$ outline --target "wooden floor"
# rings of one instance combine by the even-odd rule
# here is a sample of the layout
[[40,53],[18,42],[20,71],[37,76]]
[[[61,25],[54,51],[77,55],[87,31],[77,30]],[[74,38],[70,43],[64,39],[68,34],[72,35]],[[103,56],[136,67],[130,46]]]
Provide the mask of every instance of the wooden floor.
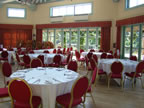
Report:
[[[97,87],[93,87],[93,91],[92,93],[94,98],[94,102],[88,93],[87,96],[85,104],[86,108],[144,108],[144,89],[142,89],[140,81],[137,80],[137,83],[135,88],[132,88],[131,83],[131,81],[127,80],[124,89],[122,90],[120,86],[113,80],[111,81],[110,88],[107,88],[107,84],[106,77],[104,76],[100,78],[102,79],[97,79],[96,86]],[[0,103],[0,108],[10,108],[11,106],[12,105],[8,102],[6,103]],[[81,67],[78,72],[81,74],[85,74],[86,72],[86,71],[84,67],[85,66],[81,66]],[[0,87],[3,87],[3,78],[1,72],[0,73]],[[81,108],[84,106],[80,105],[76,107],[74,108]],[[13,73],[15,70],[15,66],[17,65],[13,65]],[[0,64],[0,68],[1,70],[1,66]],[[144,83],[144,80],[143,81]]]

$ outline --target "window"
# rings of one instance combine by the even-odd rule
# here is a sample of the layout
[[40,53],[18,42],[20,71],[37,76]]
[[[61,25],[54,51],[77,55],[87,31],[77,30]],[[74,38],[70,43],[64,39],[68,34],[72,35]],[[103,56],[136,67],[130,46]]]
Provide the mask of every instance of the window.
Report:
[[63,6],[59,6],[50,8],[50,16],[55,16],[53,17],[57,16],[61,16],[74,15],[89,14],[93,13],[92,12],[92,3],[84,3],[82,4],[69,5]]
[[21,18],[25,18],[25,9],[21,8],[8,8],[8,12],[7,10],[8,14],[7,12],[8,17]]
[[100,49],[101,31],[101,28],[99,27],[83,27],[79,28],[63,28],[59,29],[55,28],[51,29],[43,29],[43,35],[42,40],[45,41],[50,41],[54,43],[55,47],[56,48],[60,46],[64,48],[74,47],[73,48],[73,50],[78,50],[82,49],[86,50],[93,49],[91,48],[98,50]]
[[122,41],[123,42],[121,48],[122,54],[122,58],[128,58],[132,55],[133,55],[137,56],[138,60],[144,60],[144,24],[137,24],[133,25],[130,25],[121,27],[123,28],[122,31],[123,36]]
[[144,4],[144,0],[126,0],[126,8],[132,8],[137,6],[142,5]]

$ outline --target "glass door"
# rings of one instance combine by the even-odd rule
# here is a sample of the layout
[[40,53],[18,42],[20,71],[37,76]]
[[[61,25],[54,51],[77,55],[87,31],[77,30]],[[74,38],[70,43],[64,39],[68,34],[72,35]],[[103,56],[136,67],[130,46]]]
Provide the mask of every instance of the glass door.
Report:
[[78,29],[71,29],[71,45],[73,48],[73,50],[79,50],[78,47]]
[[63,45],[64,43],[64,48],[66,48],[70,47],[70,29],[65,29],[63,30],[64,34],[63,32],[64,37],[63,35],[64,40],[63,43],[64,41]]
[[87,29],[80,29],[80,49],[86,50],[86,49],[87,39],[86,41],[87,37]]

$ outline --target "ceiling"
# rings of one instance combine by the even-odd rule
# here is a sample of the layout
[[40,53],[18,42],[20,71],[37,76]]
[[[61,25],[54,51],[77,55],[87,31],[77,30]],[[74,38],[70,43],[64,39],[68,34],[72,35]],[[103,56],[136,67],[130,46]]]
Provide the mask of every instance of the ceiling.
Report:
[[64,0],[0,0],[0,5],[3,5],[9,3],[9,4],[11,3],[15,4],[14,3],[24,4],[29,5],[36,5],[46,3],[55,2],[62,1]]

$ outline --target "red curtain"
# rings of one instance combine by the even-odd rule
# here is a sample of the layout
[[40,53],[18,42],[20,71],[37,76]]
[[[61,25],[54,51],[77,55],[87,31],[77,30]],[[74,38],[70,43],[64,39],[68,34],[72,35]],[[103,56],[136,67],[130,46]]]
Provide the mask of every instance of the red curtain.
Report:
[[27,40],[32,40],[32,30],[3,30],[2,36],[3,38],[3,44],[5,48],[7,48],[11,46],[12,47],[16,47],[17,42],[22,41],[23,41],[25,44]]
[[112,28],[108,27],[102,27],[101,30],[101,49],[102,49],[106,52],[108,52],[110,49],[110,29]]
[[120,48],[121,38],[121,26],[117,26],[117,34],[116,45],[116,49],[119,49],[120,52]]
[[16,47],[16,43],[19,41],[27,42],[25,41],[30,40],[32,40],[32,32],[33,26],[31,25],[26,25],[10,24],[0,24],[0,39],[1,37],[0,42],[1,45],[2,43],[4,47],[10,47],[8,46],[15,47]]
[[37,29],[36,32],[36,40],[38,43],[38,41],[42,42],[42,29]]

